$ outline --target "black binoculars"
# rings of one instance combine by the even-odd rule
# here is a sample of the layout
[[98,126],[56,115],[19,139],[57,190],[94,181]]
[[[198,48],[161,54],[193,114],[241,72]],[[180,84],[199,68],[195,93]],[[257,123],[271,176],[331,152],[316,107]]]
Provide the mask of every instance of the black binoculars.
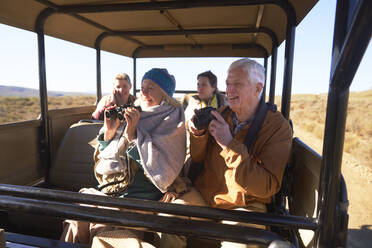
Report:
[[198,130],[207,129],[209,125],[209,124],[212,120],[216,119],[211,113],[211,111],[215,111],[216,109],[212,107],[206,107],[195,111],[195,115],[193,121],[195,126]]
[[140,112],[142,111],[141,107],[140,106],[136,106],[125,104],[126,105],[121,105],[109,110],[107,108],[105,111],[105,117],[110,120],[111,118],[113,119],[118,118],[121,122],[124,121],[124,117],[125,109],[129,107],[132,107],[136,109]]

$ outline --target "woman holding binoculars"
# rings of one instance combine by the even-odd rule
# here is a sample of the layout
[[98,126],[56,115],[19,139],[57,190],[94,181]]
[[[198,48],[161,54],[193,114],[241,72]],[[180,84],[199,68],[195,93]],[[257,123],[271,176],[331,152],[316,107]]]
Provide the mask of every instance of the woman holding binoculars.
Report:
[[[186,145],[186,138],[183,107],[172,97],[175,90],[175,78],[165,69],[154,68],[147,72],[142,79],[140,96],[135,102],[133,107],[128,107],[123,110],[125,120],[120,122],[119,118],[104,118],[104,125],[99,132],[98,137],[99,146],[96,150],[94,172],[99,185],[96,189],[83,189],[79,191],[85,193],[107,195],[126,198],[134,198],[159,201],[165,199],[164,194],[169,191],[178,193],[186,189],[178,177],[184,164]],[[66,220],[62,239],[69,242],[76,242],[90,244],[94,247],[100,247],[101,242],[110,242],[110,237],[114,236],[124,242],[128,237],[131,241],[137,240],[139,246],[143,246],[143,232],[128,230],[122,227],[117,227],[100,224],[70,220]],[[108,110],[115,108],[117,106],[110,106]],[[140,113],[138,106],[142,109]],[[147,247],[152,246],[146,243]]]

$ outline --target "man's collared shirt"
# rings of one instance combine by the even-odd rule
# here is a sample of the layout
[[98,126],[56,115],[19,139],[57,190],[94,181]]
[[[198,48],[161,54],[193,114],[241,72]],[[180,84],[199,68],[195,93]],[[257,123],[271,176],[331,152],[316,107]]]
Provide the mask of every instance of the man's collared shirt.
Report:
[[244,127],[254,120],[255,116],[256,115],[251,116],[248,120],[240,123],[239,122],[237,118],[235,113],[233,112],[232,111],[232,115],[234,126],[234,135],[235,135]]

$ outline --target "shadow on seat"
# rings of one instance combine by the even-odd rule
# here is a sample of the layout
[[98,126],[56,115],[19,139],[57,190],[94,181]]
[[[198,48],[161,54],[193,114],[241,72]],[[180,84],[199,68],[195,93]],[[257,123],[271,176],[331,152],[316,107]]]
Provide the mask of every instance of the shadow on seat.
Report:
[[64,137],[59,148],[54,162],[50,170],[48,185],[54,188],[62,189],[66,190],[77,191],[81,188],[86,187],[96,187],[97,182],[94,176],[94,161],[93,156],[95,148],[97,144],[97,135],[104,122],[100,121],[93,121],[89,120],[89,122],[83,120],[78,123],[71,125]]
[[[94,163],[93,156],[95,148],[97,144],[97,135],[104,122],[85,122],[83,121],[70,126],[65,134],[57,152],[56,156],[49,173],[49,180],[40,187],[71,191],[77,191],[81,188],[86,187],[95,187],[97,182],[94,176]],[[8,217],[9,226],[7,231],[55,239],[59,239],[62,232],[62,224],[63,218],[56,217],[52,217],[45,215],[35,215],[22,212],[10,211]],[[38,223],[36,229],[34,223]]]

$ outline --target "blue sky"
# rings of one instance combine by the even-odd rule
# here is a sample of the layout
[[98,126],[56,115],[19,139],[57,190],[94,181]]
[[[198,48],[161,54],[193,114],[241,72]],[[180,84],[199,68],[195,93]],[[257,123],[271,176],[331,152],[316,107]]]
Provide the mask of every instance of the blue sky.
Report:
[[[295,54],[294,61],[292,93],[323,93],[328,91],[331,57],[332,38],[336,0],[320,0],[317,4],[296,29]],[[48,90],[56,90],[86,92],[95,92],[96,77],[95,64],[96,54],[94,49],[85,47],[50,37],[46,37],[46,62]],[[36,34],[31,32],[0,24],[0,85],[9,85],[33,88],[38,88],[38,70]],[[154,67],[160,67],[167,68],[169,72],[175,75],[177,83],[177,89],[196,89],[196,75],[203,71],[210,70],[218,76],[218,86],[220,90],[225,90],[226,72],[229,64],[237,58],[185,58],[169,59],[163,58],[161,59],[137,59],[137,80],[139,80],[146,71]],[[133,72],[132,59],[114,54],[102,52],[102,92],[110,92],[114,75],[119,72],[127,72],[132,79]],[[372,78],[369,74],[372,68],[372,46],[369,45],[351,87],[351,91],[356,91],[372,89]],[[283,77],[284,43],[278,49],[278,57],[276,95],[280,95]]]

